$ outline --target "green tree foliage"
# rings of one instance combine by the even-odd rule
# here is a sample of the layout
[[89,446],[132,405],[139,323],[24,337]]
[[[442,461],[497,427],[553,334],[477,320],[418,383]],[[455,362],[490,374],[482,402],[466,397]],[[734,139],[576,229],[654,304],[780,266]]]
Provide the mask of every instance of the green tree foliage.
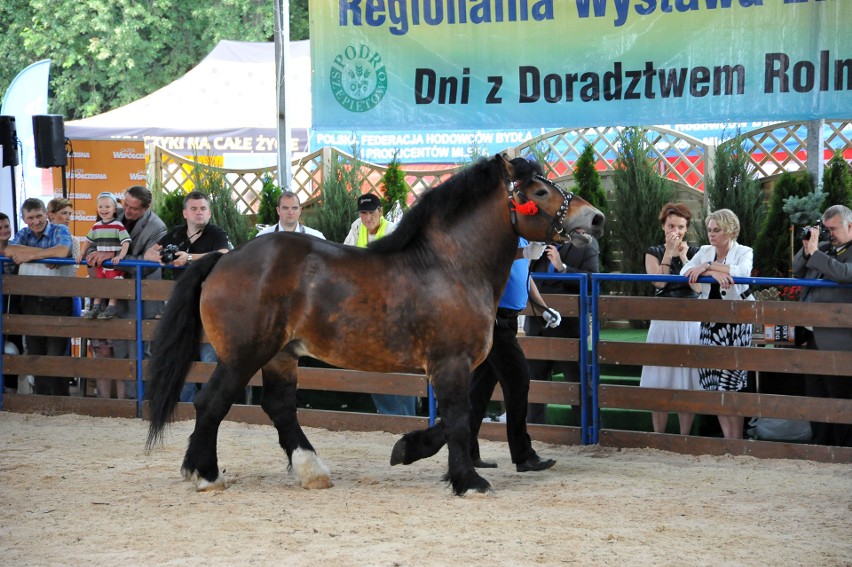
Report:
[[722,209],[730,209],[736,214],[740,222],[741,231],[737,241],[748,246],[754,246],[765,215],[764,195],[758,181],[754,178],[750,164],[749,154],[743,143],[743,138],[738,134],[731,139],[719,145],[716,152],[712,174],[706,184],[706,192],[711,211]]
[[226,183],[222,173],[215,169],[202,165],[194,167],[192,174],[194,178],[196,188],[209,196],[212,217],[211,221],[224,230],[235,247],[242,244],[250,239],[252,230],[248,217],[240,213],[232,197],[230,188]]
[[260,202],[257,219],[259,224],[272,225],[279,221],[277,210],[278,201],[282,193],[282,189],[276,184],[274,178],[269,175],[265,175],[262,179],[262,187],[260,197]]
[[842,155],[842,151],[838,151],[826,165],[822,180],[823,185],[822,190],[826,196],[824,203],[825,208],[835,205],[842,204],[852,209],[852,175],[850,175],[850,167]]
[[[620,151],[615,163],[613,204],[611,210],[613,214],[611,227],[612,233],[622,251],[621,269],[623,273],[645,273],[644,256],[648,247],[659,242],[661,238],[657,215],[665,203],[673,200],[674,192],[672,187],[656,173],[650,151],[650,147],[644,136],[645,130],[634,127],[624,130],[619,137]],[[625,282],[621,289],[627,295],[651,295],[653,286],[643,282]]]
[[[573,179],[576,184],[574,191],[578,196],[584,199],[597,208],[607,217],[609,213],[609,205],[606,193],[602,185],[600,175],[595,166],[595,151],[593,145],[587,145],[575,164]],[[612,260],[612,248],[606,235],[599,240],[600,250],[600,271],[606,271]]]
[[[211,2],[202,0],[5,0],[0,5],[0,18],[5,29],[0,35],[0,51],[4,56],[4,63],[0,68],[0,94],[4,94],[12,79],[27,66],[41,59],[51,59],[50,112],[64,115],[67,120],[95,115],[136,100],[180,77],[205,57],[220,40],[273,41],[274,10],[267,0],[232,0]],[[291,40],[307,38],[307,0],[290,0]]]
[[403,211],[408,210],[407,199],[409,188],[405,180],[405,176],[398,158],[398,152],[395,150],[392,160],[388,164],[387,169],[381,179],[381,185],[383,189],[384,195],[382,199],[383,213],[386,216],[395,203],[399,203]]
[[182,190],[178,190],[172,193],[159,195],[155,200],[154,205],[155,214],[162,219],[166,226],[170,229],[186,222],[182,215],[184,199],[186,195]]
[[795,226],[807,226],[812,225],[818,222],[820,218],[825,198],[825,194],[821,192],[815,192],[801,197],[791,196],[784,200],[784,204],[782,209],[788,216],[791,222]]
[[787,277],[791,269],[790,219],[783,209],[785,200],[791,197],[803,197],[813,192],[813,186],[810,177],[807,173],[795,173],[785,172],[778,179],[773,190],[763,224],[754,247],[754,264],[757,270],[756,275],[764,277]]
[[352,223],[358,216],[356,196],[361,194],[359,189],[361,181],[360,170],[360,163],[358,159],[351,160],[338,156],[332,164],[328,179],[323,180],[320,200],[313,218],[314,227],[325,235],[328,240],[342,243],[348,233]]

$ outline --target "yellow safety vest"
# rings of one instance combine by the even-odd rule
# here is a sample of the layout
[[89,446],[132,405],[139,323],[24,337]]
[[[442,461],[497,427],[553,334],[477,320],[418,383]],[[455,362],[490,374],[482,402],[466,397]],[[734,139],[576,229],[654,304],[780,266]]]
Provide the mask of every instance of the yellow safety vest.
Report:
[[[369,241],[368,238],[368,231],[366,227],[362,222],[359,229],[359,233],[356,245],[357,247],[366,248]],[[380,221],[379,227],[374,239],[378,239],[384,236],[388,221],[382,217]]]

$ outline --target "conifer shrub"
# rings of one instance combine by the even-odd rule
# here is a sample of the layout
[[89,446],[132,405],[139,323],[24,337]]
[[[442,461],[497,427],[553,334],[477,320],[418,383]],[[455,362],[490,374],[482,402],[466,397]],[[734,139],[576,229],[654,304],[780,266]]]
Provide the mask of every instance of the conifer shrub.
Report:
[[754,265],[757,271],[756,275],[763,277],[788,277],[791,272],[790,244],[791,224],[789,216],[783,210],[785,200],[791,197],[803,197],[813,192],[813,184],[807,172],[786,172],[779,176],[772,193],[762,226],[755,243],[754,250]]
[[[645,274],[645,252],[649,246],[659,243],[661,238],[658,215],[663,205],[674,198],[674,188],[656,173],[650,150],[650,146],[644,135],[646,131],[636,126],[622,130],[619,136],[620,151],[615,163],[613,203],[611,209],[612,214],[609,220],[612,234],[622,252],[620,271],[624,273]],[[643,282],[623,282],[621,288],[623,294],[644,296],[653,294],[653,286]]]

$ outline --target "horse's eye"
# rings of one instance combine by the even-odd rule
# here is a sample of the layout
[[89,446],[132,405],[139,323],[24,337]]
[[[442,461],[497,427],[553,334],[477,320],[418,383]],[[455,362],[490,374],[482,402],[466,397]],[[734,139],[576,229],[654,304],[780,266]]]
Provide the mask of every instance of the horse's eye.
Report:
[[536,191],[535,195],[538,197],[543,197],[547,196],[548,192],[546,189],[540,189]]

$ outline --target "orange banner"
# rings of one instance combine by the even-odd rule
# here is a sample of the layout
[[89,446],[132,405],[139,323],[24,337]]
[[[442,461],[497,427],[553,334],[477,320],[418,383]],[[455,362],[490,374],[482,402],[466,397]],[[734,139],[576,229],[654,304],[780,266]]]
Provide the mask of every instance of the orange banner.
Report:
[[[66,169],[66,179],[67,197],[73,202],[73,211],[70,227],[72,235],[84,237],[97,219],[97,195],[103,192],[110,192],[118,199],[122,198],[126,189],[133,185],[146,186],[146,156],[143,141],[84,140],[73,140],[73,148]],[[63,193],[61,168],[53,168],[54,195],[61,197]]]

